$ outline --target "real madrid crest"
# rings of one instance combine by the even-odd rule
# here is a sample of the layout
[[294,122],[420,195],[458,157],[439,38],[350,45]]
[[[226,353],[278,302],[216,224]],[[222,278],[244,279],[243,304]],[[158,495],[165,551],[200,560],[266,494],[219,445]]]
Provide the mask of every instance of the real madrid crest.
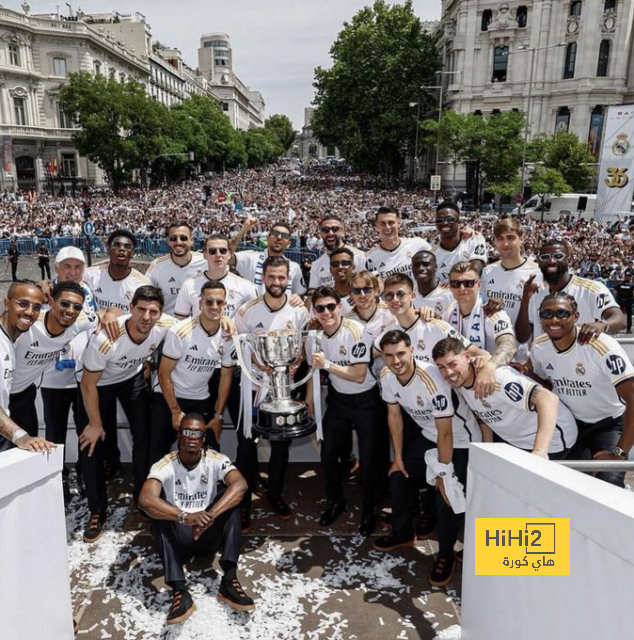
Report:
[[624,155],[629,151],[630,145],[628,140],[628,136],[625,132],[617,135],[617,140],[613,143],[612,148],[613,153],[620,156]]
[[491,409],[491,405],[483,399],[479,401],[482,405],[483,406],[488,409]]
[[203,473],[200,480],[201,484],[208,484],[208,480],[207,476]]
[[584,365],[580,362],[579,361],[576,365],[575,370],[576,374],[580,376],[584,376],[586,372]]
[[418,405],[418,406],[422,407],[424,406],[424,402],[421,396],[417,396],[416,401]]
[[288,329],[292,329],[294,325],[292,320],[288,320],[286,324],[286,326]]
[[421,339],[419,339],[417,344],[417,348],[418,350],[423,351],[426,349],[426,346],[423,340]]
[[437,302],[436,303],[435,308],[436,312],[441,313],[443,312],[443,304],[439,301]]
[[339,352],[341,356],[345,356],[347,355],[347,351],[345,347],[346,346],[341,345],[339,349]]
[[516,285],[518,290],[523,290],[525,284],[525,280],[522,279],[518,281],[517,285]]

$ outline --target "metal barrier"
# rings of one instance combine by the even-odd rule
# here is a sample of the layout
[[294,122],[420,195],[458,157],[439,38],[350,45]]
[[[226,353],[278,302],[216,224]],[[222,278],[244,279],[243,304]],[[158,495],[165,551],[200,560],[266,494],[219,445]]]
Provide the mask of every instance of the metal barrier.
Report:
[[611,461],[607,460],[582,460],[578,461],[572,460],[552,460],[556,463],[574,470],[585,472],[597,472],[606,471],[619,472],[634,471],[634,460]]

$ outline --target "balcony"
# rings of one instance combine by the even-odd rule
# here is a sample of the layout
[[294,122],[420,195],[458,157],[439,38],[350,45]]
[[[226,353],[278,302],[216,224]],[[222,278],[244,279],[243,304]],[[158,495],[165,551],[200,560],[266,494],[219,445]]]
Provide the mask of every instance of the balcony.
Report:
[[43,127],[27,126],[0,124],[0,135],[8,135],[16,138],[39,139],[54,139],[71,141],[75,129],[67,129]]

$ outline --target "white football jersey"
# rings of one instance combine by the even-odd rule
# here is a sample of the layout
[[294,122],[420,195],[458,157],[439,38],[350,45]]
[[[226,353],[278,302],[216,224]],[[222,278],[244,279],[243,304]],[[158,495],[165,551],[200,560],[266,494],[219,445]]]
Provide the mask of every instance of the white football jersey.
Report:
[[486,315],[482,308],[483,302],[478,298],[470,314],[466,316],[461,314],[457,303],[454,304],[449,313],[448,323],[462,335],[468,339],[470,343],[493,354],[495,350],[497,339],[504,335],[514,336],[514,331],[509,317],[504,310],[498,312],[490,316]]
[[14,342],[7,333],[4,327],[0,326],[0,360],[2,364],[2,374],[0,377],[0,405],[8,414],[9,410],[9,397],[11,393],[16,361],[15,356]]
[[[167,333],[162,352],[162,357],[177,361],[175,368],[170,372],[175,396],[179,398],[200,400],[209,397],[208,381],[215,370],[224,367],[232,367],[236,364],[234,347],[232,339],[225,339],[221,327],[213,334],[209,335],[200,322],[200,316],[177,322]],[[154,388],[157,393],[161,391],[157,375]]]
[[392,250],[385,250],[378,245],[372,249],[367,254],[367,270],[371,271],[380,276],[384,280],[390,275],[398,273],[403,273],[412,278],[412,270],[411,259],[418,252],[424,250],[430,251],[431,246],[425,239],[418,237],[401,238],[398,246]]
[[165,495],[165,500],[169,503],[176,506],[182,511],[189,513],[205,510],[212,504],[217,494],[219,482],[223,482],[228,473],[236,469],[228,457],[211,449],[206,449],[202,455],[201,461],[191,470],[186,468],[181,462],[176,451],[168,454],[152,466],[148,478],[157,480],[162,484]]
[[255,333],[259,331],[270,331],[288,329],[303,329],[309,319],[308,310],[303,306],[291,307],[287,297],[284,305],[279,310],[273,310],[267,304],[263,295],[241,306],[235,317],[235,321],[238,333]]
[[[609,289],[603,283],[573,275],[562,291],[570,295],[576,300],[579,313],[579,324],[596,322],[601,320],[603,312],[611,308],[620,308]],[[536,293],[530,298],[528,311],[529,319],[533,329],[533,339],[543,334],[539,312],[539,308],[543,300],[550,292],[548,284],[544,282]]]
[[[482,423],[486,424],[495,433],[507,443],[525,450],[533,450],[539,418],[530,401],[532,393],[541,386],[529,378],[520,374],[510,367],[501,367],[496,370],[497,381],[494,392],[483,399],[477,400],[473,388],[462,387],[458,391],[465,399],[468,405]],[[573,415],[561,401],[558,408],[556,427],[549,448],[549,453],[558,453],[572,446],[577,439],[577,427]]]
[[[226,287],[226,303],[224,307],[223,314],[233,318],[242,305],[258,296],[257,287],[247,280],[228,271],[219,281]],[[200,312],[199,305],[202,285],[210,279],[204,272],[192,278],[188,278],[183,283],[175,304],[175,314],[184,317],[197,316]]]
[[109,385],[125,381],[133,377],[142,370],[144,362],[150,358],[164,338],[169,328],[175,324],[175,320],[170,316],[163,314],[155,324],[146,338],[140,344],[133,341],[128,332],[125,324],[130,315],[121,316],[117,319],[119,326],[119,338],[112,343],[103,329],[92,336],[83,355],[83,370],[94,372],[103,372],[97,386]]
[[177,297],[183,282],[190,277],[194,277],[207,269],[207,262],[203,255],[197,252],[191,252],[191,257],[189,262],[182,266],[175,263],[170,254],[162,256],[151,262],[146,272],[146,276],[154,286],[160,289],[163,293],[165,301],[163,312],[173,316]]
[[[309,289],[310,291],[322,286],[334,286],[334,280],[330,271],[330,254],[325,252],[312,263],[310,272]],[[366,257],[364,253],[355,247],[348,245],[344,246],[353,252],[354,267],[354,271],[359,272],[365,270],[366,266]],[[341,254],[343,260],[345,255]]]
[[424,307],[433,309],[438,315],[442,319],[446,321],[450,309],[455,301],[450,289],[445,288],[439,285],[424,297],[416,288],[415,292],[416,296],[413,302],[414,309],[418,309]]
[[534,261],[526,258],[522,264],[516,267],[507,269],[498,261],[483,268],[481,280],[482,284],[481,293],[485,301],[494,298],[500,300],[504,303],[506,311],[514,326],[518,316],[524,285],[531,275],[535,275],[534,284],[541,285],[543,278],[538,266]]
[[[265,290],[262,278],[264,262],[269,255],[267,250],[263,251],[246,250],[235,253],[236,265],[236,270],[242,277],[256,285],[259,294],[263,294]],[[289,261],[289,278],[287,286],[287,291],[294,294],[303,295],[307,292],[301,269],[297,263],[293,261]]]
[[568,407],[576,419],[593,424],[607,417],[618,417],[625,412],[626,407],[621,401],[616,389],[618,384],[634,376],[634,368],[627,355],[619,343],[611,337],[603,333],[582,346],[577,340],[564,352],[559,352],[545,333],[533,342],[531,350],[531,359],[535,372],[538,376],[551,382],[553,390]]
[[[340,325],[333,335],[327,336],[324,332],[320,342],[321,350],[328,361],[343,366],[358,364],[367,364],[368,368],[363,382],[359,383],[346,380],[330,372],[329,379],[334,389],[341,394],[356,394],[370,390],[376,385],[376,380],[370,369],[371,357],[371,340],[364,332],[363,325],[348,318],[342,318]],[[314,340],[308,340],[306,345],[307,361],[310,362],[316,350]]]
[[385,332],[387,326],[393,323],[394,317],[387,307],[386,303],[379,302],[372,316],[366,320],[362,319],[353,307],[345,317],[357,321],[364,327],[364,331],[368,337],[372,341]]
[[478,260],[486,264],[488,257],[488,251],[485,239],[480,233],[474,233],[473,236],[467,239],[462,239],[455,249],[451,250],[447,250],[442,248],[439,243],[435,244],[430,251],[436,256],[437,266],[436,274],[441,282],[448,281],[451,267],[459,262],[463,261]]
[[91,289],[99,309],[114,307],[120,309],[125,313],[129,313],[129,306],[137,287],[153,284],[145,275],[133,268],[128,276],[119,280],[113,280],[108,271],[108,263],[86,268],[84,279]]
[[88,314],[81,312],[74,324],[61,333],[55,336],[51,335],[46,328],[46,319],[50,311],[41,315],[28,331],[20,335],[15,343],[16,367],[12,388],[12,393],[19,393],[32,384],[38,382],[45,370],[55,366],[61,352],[73,338],[84,332],[93,332],[99,324],[98,316],[92,312]]

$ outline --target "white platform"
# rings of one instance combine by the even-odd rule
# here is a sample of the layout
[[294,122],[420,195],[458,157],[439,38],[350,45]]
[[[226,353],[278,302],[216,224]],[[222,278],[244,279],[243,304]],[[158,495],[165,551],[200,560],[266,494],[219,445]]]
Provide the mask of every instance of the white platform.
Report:
[[15,449],[0,454],[0,637],[4,640],[70,640],[74,637],[73,630],[67,543],[61,476],[62,462],[62,449],[58,448],[49,454],[30,453]]

